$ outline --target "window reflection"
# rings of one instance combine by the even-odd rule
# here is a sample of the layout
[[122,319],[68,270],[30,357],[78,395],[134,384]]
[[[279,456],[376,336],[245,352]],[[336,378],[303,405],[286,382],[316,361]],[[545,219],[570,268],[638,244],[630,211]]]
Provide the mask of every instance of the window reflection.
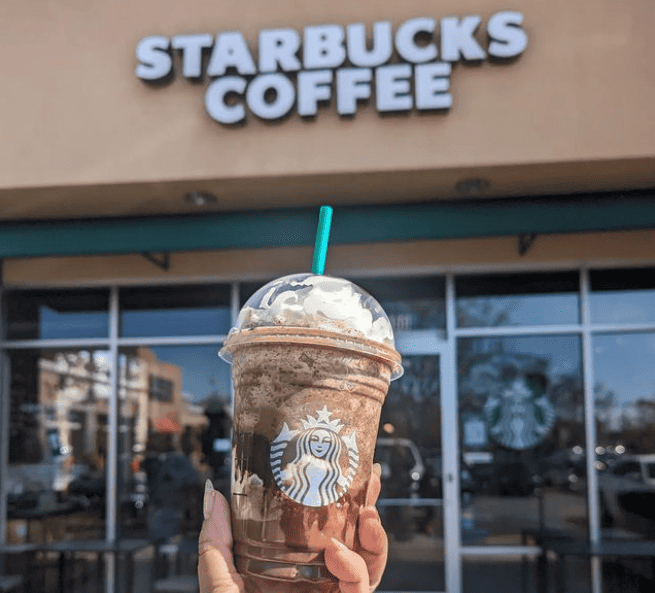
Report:
[[11,378],[10,401],[10,426],[8,480],[8,542],[40,542],[63,538],[68,534],[80,538],[104,536],[105,488],[105,474],[107,447],[107,418],[110,387],[109,377],[111,365],[108,351],[80,349],[76,350],[25,350],[9,352]]
[[445,280],[441,277],[427,277],[416,278],[408,277],[406,278],[387,278],[383,279],[355,278],[351,280],[363,288],[378,300],[390,319],[394,332],[430,329],[445,329]]
[[230,415],[229,366],[217,357],[218,344],[211,346],[177,346],[124,348],[120,350],[119,489],[122,505],[120,518],[121,534],[162,539],[198,532],[200,527],[204,479],[211,478],[216,487],[227,494],[229,485]]
[[655,465],[655,367],[655,333],[637,333],[633,334],[602,334],[594,337],[595,392],[597,432],[596,466],[599,471],[598,478],[602,520],[604,527],[624,529],[640,538],[655,539],[655,479],[653,469]]
[[[390,319],[394,332],[433,329],[445,329],[445,281],[443,277],[404,277],[398,278],[374,279],[370,278],[348,278],[353,282],[368,292],[380,303]],[[259,283],[243,283],[240,287],[240,301],[242,306],[252,294],[267,282]]]
[[[482,591],[501,591],[505,593],[535,593],[542,590],[551,591],[550,587],[544,587],[542,577],[537,576],[541,569],[538,565],[538,560],[530,557],[503,555],[491,562],[488,557],[465,557],[463,562],[462,581],[462,593],[478,593]],[[574,557],[567,557],[566,562],[566,576],[565,589],[566,593],[591,593],[592,589],[590,576],[589,563],[587,559]]]
[[7,339],[58,339],[81,338],[102,338],[108,336],[108,310],[109,296],[107,290],[73,290],[63,291],[50,290],[46,291],[8,291],[5,296],[7,311]]
[[593,323],[628,323],[651,322],[655,321],[655,269],[629,269],[594,271],[590,271],[590,281],[591,285],[590,302],[591,318]]
[[383,523],[390,537],[389,562],[381,588],[389,590],[421,590],[443,588],[444,577],[443,554],[443,505],[440,394],[441,393],[439,356],[403,356],[404,375],[392,383],[382,411],[378,440],[374,459],[382,465],[382,483],[381,500],[378,504]]
[[123,288],[120,293],[120,334],[124,337],[207,335],[224,335],[230,330],[230,285],[185,285],[144,288]]
[[438,356],[403,356],[404,374],[399,380],[392,382],[382,410],[376,454],[383,465],[383,473],[388,473],[388,480],[383,480],[383,494],[392,497],[409,497],[414,494],[418,494],[425,485],[421,483],[426,474],[426,464],[434,463],[440,467],[441,451],[440,373]]
[[462,327],[482,327],[574,324],[579,322],[578,273],[541,274],[531,273],[487,276],[468,276],[458,277],[456,281],[456,295],[457,326]]
[[580,340],[578,336],[548,336],[544,337],[479,338],[458,340],[459,404],[462,473],[467,477],[460,479],[462,494],[462,539],[465,544],[521,544],[530,530],[546,527],[584,535],[587,523],[585,492],[584,424]]

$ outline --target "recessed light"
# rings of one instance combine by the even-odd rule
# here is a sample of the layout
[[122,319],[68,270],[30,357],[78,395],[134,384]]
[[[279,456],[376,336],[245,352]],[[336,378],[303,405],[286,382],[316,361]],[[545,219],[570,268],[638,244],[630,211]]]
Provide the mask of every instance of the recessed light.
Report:
[[192,205],[196,207],[204,207],[208,206],[217,202],[216,196],[208,192],[200,191],[192,191],[184,195],[184,199],[187,203]]
[[470,178],[459,181],[456,185],[455,188],[457,192],[463,195],[468,196],[478,195],[479,194],[489,187],[490,183],[488,179],[480,178]]

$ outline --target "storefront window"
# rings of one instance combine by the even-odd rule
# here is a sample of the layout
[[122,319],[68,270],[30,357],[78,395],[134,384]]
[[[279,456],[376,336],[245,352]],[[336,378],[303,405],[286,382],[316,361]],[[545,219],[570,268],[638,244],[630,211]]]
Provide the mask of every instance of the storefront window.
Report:
[[119,485],[120,532],[122,536],[149,537],[159,539],[199,532],[202,519],[201,515],[204,481],[210,477],[217,488],[228,494],[230,477],[230,398],[229,365],[216,356],[220,344],[208,346],[157,346],[121,348],[119,358]]
[[108,316],[109,294],[107,290],[71,290],[65,291],[50,290],[46,291],[8,291],[5,295],[7,322],[7,339],[14,340],[87,338],[103,338],[108,336]]
[[[588,539],[585,428],[581,346],[585,328],[560,327],[580,324],[579,272],[457,276],[455,280],[458,337],[456,368],[444,368],[445,282],[443,277],[350,278],[381,302],[398,336],[432,336],[425,348],[410,348],[400,340],[405,375],[392,383],[382,411],[376,455],[384,470],[379,510],[390,540],[389,562],[382,589],[444,589],[443,456],[457,455],[460,469],[460,527],[464,558],[463,591],[475,591],[494,579],[511,592],[533,587],[539,561],[502,552],[503,546],[539,545],[539,534],[549,530],[575,540]],[[139,345],[151,338],[180,336],[187,343],[195,336],[222,336],[230,330],[230,285],[173,285],[142,288],[119,289],[119,338],[146,338],[119,342],[117,500],[119,537],[162,538],[178,535],[193,539],[201,525],[203,479],[211,478],[218,489],[229,493],[231,410],[230,367],[216,356],[221,344],[203,345]],[[106,470],[110,423],[110,359],[108,350],[79,347],[27,350],[9,343],[10,393],[7,538],[11,543],[106,537]],[[603,327],[591,334],[597,443],[593,453],[598,477],[602,537],[655,540],[655,356],[655,331],[610,333]],[[7,291],[5,301],[7,340],[109,338],[109,290]],[[590,311],[593,324],[655,323],[655,275],[652,270],[590,271]],[[460,450],[441,450],[442,375],[457,378]],[[582,560],[570,562],[571,591],[590,591],[590,567]],[[484,328],[549,326],[559,334],[503,335]],[[241,304],[265,282],[239,284]],[[477,546],[499,546],[481,557],[471,556]],[[641,579],[639,561],[630,568]]]
[[440,277],[429,277],[415,278],[387,278],[383,279],[355,278],[351,280],[374,296],[380,303],[390,319],[394,332],[432,329],[445,330],[445,280]]
[[579,322],[579,297],[577,293],[579,284],[577,272],[553,274],[535,273],[483,276],[464,276],[456,279],[456,296],[457,325],[464,328],[473,327],[522,326],[575,324]]
[[[654,480],[655,448],[655,333],[637,333],[633,334],[603,334],[595,336],[593,342],[595,377],[595,395],[597,431],[596,466],[598,470],[602,525],[607,528],[620,529],[638,539],[655,539],[655,484]],[[612,535],[605,530],[604,535]]]
[[74,537],[79,539],[104,537],[105,525],[107,442],[107,417],[110,393],[110,354],[105,350],[72,349],[68,350],[17,350],[8,352],[11,377],[10,397],[7,541],[16,543],[29,542],[43,543],[55,539]]
[[593,323],[642,323],[655,322],[655,268],[646,269],[627,269],[594,271],[590,272],[591,291],[590,298],[591,319]]
[[584,416],[580,338],[576,336],[550,336],[470,338],[458,340],[458,380],[461,450],[462,540],[465,545],[513,545],[531,543],[531,530],[546,528],[558,529],[581,537],[586,535],[587,521],[584,440]]
[[389,536],[389,562],[380,588],[384,590],[443,590],[444,586],[443,463],[441,443],[441,393],[440,358],[436,355],[405,355],[403,359],[404,375],[392,383],[382,411],[375,458],[382,466],[382,488],[378,505],[383,524]]
[[173,285],[153,288],[123,288],[120,293],[120,336],[127,337],[183,336],[200,335],[224,335],[230,330],[230,285],[187,285],[181,286]]

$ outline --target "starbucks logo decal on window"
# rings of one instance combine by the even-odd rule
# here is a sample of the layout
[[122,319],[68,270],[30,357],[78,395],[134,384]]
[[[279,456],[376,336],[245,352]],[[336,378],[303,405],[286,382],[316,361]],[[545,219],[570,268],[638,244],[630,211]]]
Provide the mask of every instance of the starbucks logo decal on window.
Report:
[[533,385],[522,376],[518,376],[498,395],[491,395],[485,404],[483,411],[487,421],[489,434],[491,438],[501,445],[510,449],[523,450],[533,448],[542,442],[550,432],[555,423],[556,413],[544,390]]
[[332,414],[325,405],[322,410],[317,410],[316,417],[308,416],[297,429],[292,429],[285,423],[275,440],[271,443],[270,458],[272,471],[276,484],[285,495],[298,503],[311,507],[321,507],[335,502],[345,494],[352,483],[359,463],[359,455],[355,432],[345,435],[341,434],[344,426],[339,419],[330,420]]

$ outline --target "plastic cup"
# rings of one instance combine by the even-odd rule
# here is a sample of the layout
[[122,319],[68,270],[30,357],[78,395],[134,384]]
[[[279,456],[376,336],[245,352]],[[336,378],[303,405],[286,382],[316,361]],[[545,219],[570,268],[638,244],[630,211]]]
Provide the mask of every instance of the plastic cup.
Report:
[[307,274],[281,278],[260,289],[246,304],[220,355],[231,362],[235,396],[233,436],[232,517],[237,567],[251,592],[278,591],[338,591],[338,583],[325,567],[323,551],[333,537],[353,548],[359,509],[364,504],[371,471],[381,408],[391,380],[401,375],[400,355],[394,349],[391,327],[380,305],[369,295],[348,281]]

